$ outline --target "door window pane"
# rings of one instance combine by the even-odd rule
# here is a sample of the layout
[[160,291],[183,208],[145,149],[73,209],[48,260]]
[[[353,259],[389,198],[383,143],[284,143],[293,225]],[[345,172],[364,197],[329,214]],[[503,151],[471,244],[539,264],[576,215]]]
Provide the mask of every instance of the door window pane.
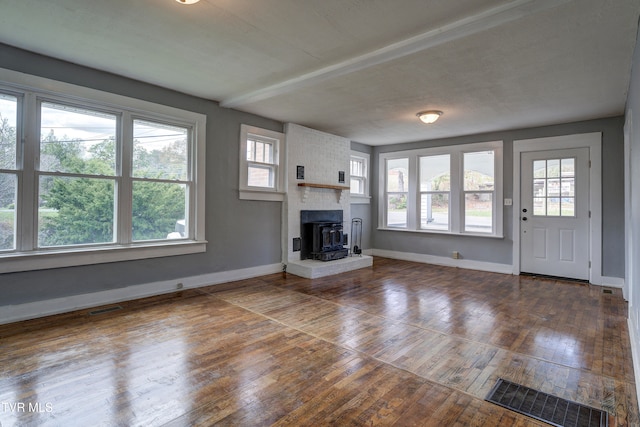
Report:
[[109,243],[114,241],[114,195],[115,181],[111,179],[65,177],[55,176],[41,176],[39,184],[38,229],[38,246],[57,246],[87,244]]
[[547,161],[547,177],[550,178],[556,178],[560,177],[560,159],[550,159],[548,160]]
[[139,181],[133,183],[133,210],[132,233],[134,241],[149,240],[158,240],[172,238],[171,233],[175,232],[179,224],[187,218],[186,200],[187,196],[186,185],[178,183]]
[[547,201],[546,197],[535,197],[533,200],[533,204],[534,208],[533,210],[533,214],[537,216],[542,216],[546,215],[547,208],[546,205],[546,201]]
[[16,170],[16,165],[17,147],[16,143],[17,117],[17,98],[8,95],[0,94],[0,169]]
[[0,250],[8,250],[15,249],[16,223],[16,176],[12,174],[0,174]]
[[576,159],[572,158],[561,159],[561,173],[562,177],[571,177],[575,176],[575,160]]
[[562,216],[575,217],[575,158],[558,159],[538,160],[533,162],[533,214],[536,216]]
[[166,179],[179,180],[183,181],[188,179],[188,129],[164,124],[138,120],[134,120],[133,161],[133,170],[132,175],[139,178]]
[[114,176],[116,168],[116,116],[102,112],[69,106],[50,103],[42,103],[41,109],[40,166],[41,171]]

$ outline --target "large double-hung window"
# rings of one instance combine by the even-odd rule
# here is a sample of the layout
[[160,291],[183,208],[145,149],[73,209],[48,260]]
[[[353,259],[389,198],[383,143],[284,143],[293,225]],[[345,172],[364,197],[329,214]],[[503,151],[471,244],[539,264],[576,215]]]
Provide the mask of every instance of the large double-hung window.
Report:
[[[106,262],[199,252],[204,251],[204,159],[205,117],[199,114],[34,77],[21,75],[18,83],[11,81],[13,74],[2,69],[0,76],[8,77],[0,86],[0,272],[15,271]],[[59,90],[52,93],[51,86]]]
[[380,181],[379,228],[384,229],[493,236],[502,237],[502,210],[499,202],[502,198],[502,141],[442,147],[380,154]]

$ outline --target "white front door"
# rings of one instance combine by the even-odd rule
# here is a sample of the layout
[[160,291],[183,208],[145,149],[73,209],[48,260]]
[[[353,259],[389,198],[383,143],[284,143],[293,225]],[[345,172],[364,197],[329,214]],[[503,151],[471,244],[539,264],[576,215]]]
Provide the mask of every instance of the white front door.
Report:
[[520,272],[589,280],[590,245],[589,190],[589,147],[569,149],[529,152],[521,153],[520,248]]

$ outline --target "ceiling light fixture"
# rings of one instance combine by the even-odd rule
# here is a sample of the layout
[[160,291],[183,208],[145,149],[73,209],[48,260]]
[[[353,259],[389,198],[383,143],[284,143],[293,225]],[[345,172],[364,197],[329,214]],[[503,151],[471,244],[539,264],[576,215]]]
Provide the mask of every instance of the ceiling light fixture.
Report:
[[442,111],[434,110],[429,110],[427,111],[423,111],[416,114],[419,119],[423,122],[427,124],[430,124],[435,122],[443,113]]
[[184,4],[194,4],[200,1],[201,0],[175,0],[179,3]]

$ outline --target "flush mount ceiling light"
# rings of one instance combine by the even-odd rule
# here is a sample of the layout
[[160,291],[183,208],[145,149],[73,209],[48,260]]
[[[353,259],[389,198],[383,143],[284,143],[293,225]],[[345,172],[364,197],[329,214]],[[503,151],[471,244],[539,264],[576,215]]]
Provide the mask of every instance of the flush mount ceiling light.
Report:
[[427,111],[423,111],[416,114],[419,119],[423,122],[427,124],[430,124],[435,122],[443,113],[442,111],[434,110],[429,110]]
[[201,0],[175,0],[179,3],[184,4],[194,4],[200,1]]

